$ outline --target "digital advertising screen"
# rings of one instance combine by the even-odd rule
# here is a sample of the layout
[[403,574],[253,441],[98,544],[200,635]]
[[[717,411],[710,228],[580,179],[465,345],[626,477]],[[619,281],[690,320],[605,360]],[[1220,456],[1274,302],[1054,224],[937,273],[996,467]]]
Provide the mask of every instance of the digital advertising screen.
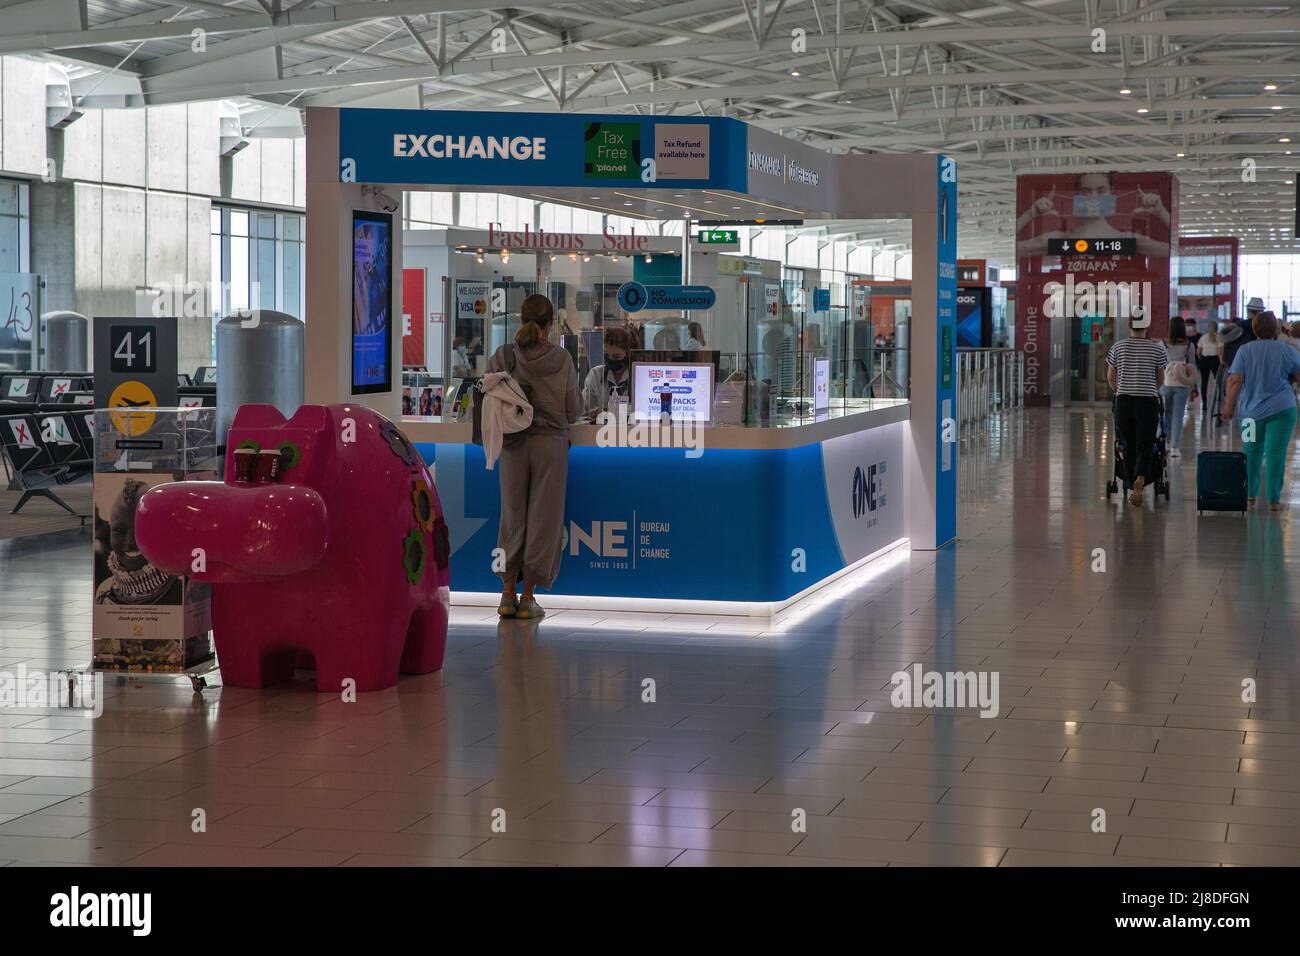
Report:
[[633,363],[632,403],[634,418],[659,420],[665,414],[675,421],[691,421],[706,422],[710,420],[713,393],[714,367],[712,363],[656,364],[658,363]]
[[353,211],[352,246],[353,289],[352,300],[352,395],[392,391],[392,323],[391,319],[392,283],[392,216],[381,213]]
[[987,347],[984,326],[983,290],[973,289],[971,290],[959,290],[956,297],[956,326],[959,348],[980,348]]

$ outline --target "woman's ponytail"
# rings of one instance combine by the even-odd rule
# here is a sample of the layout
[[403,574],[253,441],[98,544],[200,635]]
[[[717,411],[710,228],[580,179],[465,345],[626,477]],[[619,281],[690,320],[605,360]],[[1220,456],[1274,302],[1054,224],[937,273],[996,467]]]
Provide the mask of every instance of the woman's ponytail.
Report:
[[515,336],[515,345],[520,348],[525,348],[542,342],[554,319],[554,310],[551,302],[545,295],[531,294],[523,300],[520,311],[521,325]]

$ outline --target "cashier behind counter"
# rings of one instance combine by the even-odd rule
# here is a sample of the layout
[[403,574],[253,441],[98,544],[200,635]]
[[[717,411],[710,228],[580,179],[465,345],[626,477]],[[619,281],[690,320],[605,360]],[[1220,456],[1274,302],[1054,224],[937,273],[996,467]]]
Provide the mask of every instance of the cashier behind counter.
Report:
[[601,412],[617,409],[618,405],[630,403],[630,392],[631,380],[628,356],[633,344],[631,333],[623,326],[611,326],[604,330],[603,337],[604,363],[591,368],[584,385],[584,405],[588,419],[594,421]]

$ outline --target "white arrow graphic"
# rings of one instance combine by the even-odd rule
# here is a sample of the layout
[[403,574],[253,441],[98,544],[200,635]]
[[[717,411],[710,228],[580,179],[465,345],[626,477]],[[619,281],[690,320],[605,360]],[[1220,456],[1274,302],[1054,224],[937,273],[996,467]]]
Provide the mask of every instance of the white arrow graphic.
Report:
[[467,516],[466,511],[466,475],[465,446],[457,444],[438,444],[436,448],[434,463],[434,478],[445,520],[448,526],[452,556],[487,522],[486,518]]

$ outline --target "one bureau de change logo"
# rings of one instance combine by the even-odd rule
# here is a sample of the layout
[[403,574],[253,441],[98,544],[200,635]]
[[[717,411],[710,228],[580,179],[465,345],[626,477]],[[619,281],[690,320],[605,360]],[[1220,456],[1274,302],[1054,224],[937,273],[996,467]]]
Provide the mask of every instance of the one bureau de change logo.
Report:
[[883,477],[886,471],[886,463],[882,461],[864,466],[855,466],[852,484],[852,512],[855,519],[874,512],[886,503],[883,485]]

